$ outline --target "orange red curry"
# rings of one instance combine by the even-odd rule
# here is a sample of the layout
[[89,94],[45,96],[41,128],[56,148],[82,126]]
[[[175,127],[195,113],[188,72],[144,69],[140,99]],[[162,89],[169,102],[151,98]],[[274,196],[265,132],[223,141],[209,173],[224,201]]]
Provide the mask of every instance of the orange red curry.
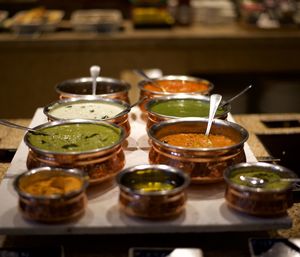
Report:
[[163,91],[173,93],[184,93],[199,92],[203,92],[208,90],[209,86],[209,82],[204,80],[202,81],[195,81],[175,80],[156,80],[157,84],[159,84],[162,89],[154,85],[150,84],[146,84],[143,89],[145,89],[158,92]]
[[204,135],[206,134],[196,133],[180,133],[178,134],[172,134],[161,138],[160,140],[165,143],[176,146],[191,148],[207,148],[224,147],[234,145],[236,142],[225,136],[221,135],[214,135],[212,134],[208,136]]

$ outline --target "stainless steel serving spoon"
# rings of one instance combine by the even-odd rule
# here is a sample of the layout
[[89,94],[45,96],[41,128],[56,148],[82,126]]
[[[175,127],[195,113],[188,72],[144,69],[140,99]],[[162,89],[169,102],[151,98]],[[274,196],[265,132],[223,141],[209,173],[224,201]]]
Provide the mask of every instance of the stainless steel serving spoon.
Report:
[[28,131],[36,135],[50,135],[44,132],[41,132],[37,131],[34,129],[28,127],[13,123],[9,121],[2,119],[0,119],[0,124],[2,124],[2,125],[18,129],[22,129],[23,130]]
[[[241,175],[240,178],[241,181],[244,181],[256,186],[262,186],[266,184],[270,183],[270,182],[270,181],[265,180],[261,178],[251,176],[247,176]],[[279,181],[292,182],[300,182],[300,178],[276,178],[278,179],[273,179],[271,182],[273,182]]]
[[131,105],[127,108],[126,108],[116,115],[116,116],[120,116],[124,114],[125,113],[129,112],[132,108],[136,106],[145,100],[147,97],[144,97],[140,99],[136,102]]
[[228,104],[243,94],[251,88],[252,88],[252,85],[250,85],[248,86],[240,92],[228,100],[224,100],[223,103],[220,104],[220,107],[224,106]]
[[207,128],[205,134],[205,136],[208,136],[210,131],[211,127],[215,114],[222,99],[222,96],[218,94],[214,94],[210,96],[210,105],[208,121]]
[[134,69],[134,72],[139,75],[143,77],[153,85],[153,86],[158,88],[164,92],[166,92],[166,90],[158,83],[153,79],[152,79],[146,75],[147,74],[143,71],[138,69]]
[[92,78],[92,94],[95,95],[96,95],[97,79],[98,75],[99,76],[101,68],[99,66],[95,65],[94,65],[90,67],[90,74]]

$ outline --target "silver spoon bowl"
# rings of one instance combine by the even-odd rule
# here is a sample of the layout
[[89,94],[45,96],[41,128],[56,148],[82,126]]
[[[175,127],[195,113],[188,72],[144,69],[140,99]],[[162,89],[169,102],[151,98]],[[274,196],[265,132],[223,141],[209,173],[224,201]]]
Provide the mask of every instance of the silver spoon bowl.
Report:
[[241,175],[240,178],[241,181],[244,181],[251,184],[251,185],[258,186],[262,186],[267,184],[271,182],[281,181],[295,183],[300,182],[300,178],[281,178],[275,179],[271,181],[268,181],[261,178],[251,176],[247,176]]

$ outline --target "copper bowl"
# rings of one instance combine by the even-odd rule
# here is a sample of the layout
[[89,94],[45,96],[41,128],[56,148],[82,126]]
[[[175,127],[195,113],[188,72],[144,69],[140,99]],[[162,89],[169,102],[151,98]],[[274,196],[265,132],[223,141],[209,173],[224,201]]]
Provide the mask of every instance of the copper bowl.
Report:
[[165,165],[139,165],[137,166],[131,167],[124,170],[117,175],[117,182],[120,188],[119,199],[119,206],[127,215],[137,217],[151,219],[163,219],[175,217],[181,213],[184,209],[186,201],[186,196],[185,189],[189,183],[189,177],[184,172],[179,169]]
[[149,143],[150,141],[149,162],[152,164],[156,164],[160,163],[180,168],[190,175],[192,183],[209,183],[218,182],[223,180],[223,173],[226,168],[234,164],[246,161],[246,158],[244,148],[244,144],[248,138],[248,134],[247,130],[237,124],[223,120],[215,119],[212,125],[210,134],[225,136],[236,142],[232,145],[224,147],[196,148],[176,146],[165,143],[161,140],[164,136],[182,133],[200,133],[205,134],[208,119],[204,118],[181,118],[161,122],[153,125],[148,131]]
[[43,167],[30,170],[18,175],[14,182],[14,187],[18,194],[19,198],[19,209],[23,217],[29,220],[46,223],[53,223],[73,221],[84,214],[87,203],[87,199],[85,191],[88,184],[88,180],[84,175],[82,171],[77,169],[66,169],[47,167]]
[[[188,94],[203,95],[207,95],[211,92],[214,87],[212,83],[207,80],[200,78],[190,76],[176,75],[169,75],[165,76],[155,79],[153,79],[156,83],[164,85],[164,91],[160,90],[158,87],[154,87],[149,81],[145,80],[138,83],[138,86],[140,90],[140,99],[145,98],[145,100],[139,105],[142,111],[145,111],[145,104],[152,98],[164,96]],[[185,90],[183,90],[183,86],[186,86]],[[197,85],[194,89],[193,85]]]
[[[282,182],[274,181],[275,178],[293,178],[297,177],[295,173],[284,167],[278,165],[267,163],[260,162],[256,163],[243,163],[228,167],[224,173],[224,178],[227,185],[225,193],[225,199],[228,206],[236,211],[256,216],[269,217],[287,215],[287,209],[291,207],[293,203],[292,196],[292,192],[293,184],[290,182]],[[241,176],[245,176],[263,178],[267,183],[263,185],[255,185],[244,182],[238,179]]]
[[[82,99],[80,98],[68,98],[55,101],[44,107],[43,112],[47,117],[49,121],[71,119],[89,119],[99,121],[105,121],[116,124],[124,128],[127,138],[130,134],[131,127],[128,119],[128,115],[130,105],[126,102],[116,99],[109,99],[93,97],[87,97]],[[123,111],[127,109],[128,111]]]
[[[99,122],[88,120],[76,119],[74,120],[63,120],[50,122],[34,127],[35,133],[27,132],[24,137],[25,144],[29,147],[29,151],[27,159],[27,166],[29,169],[46,166],[64,168],[77,168],[83,170],[89,177],[89,184],[97,184],[113,178],[125,165],[125,156],[122,145],[126,137],[123,127],[103,121]],[[74,132],[73,139],[85,137],[90,143],[93,142],[97,143],[102,137],[105,142],[105,137],[107,137],[107,133],[114,133],[115,141],[104,146],[92,146],[84,150],[76,149],[76,142],[74,149],[74,144],[69,139],[70,130],[73,134]],[[69,126],[69,131],[64,133],[67,140],[58,150],[55,148],[50,150],[43,146],[43,142],[50,140],[55,143],[59,142],[59,138],[63,136],[62,132],[56,133],[50,131],[52,130],[59,129],[65,126]],[[97,136],[94,132],[90,136],[87,132],[79,131],[75,128],[85,125],[89,125],[90,124],[105,130],[106,132],[99,132]],[[32,138],[38,138],[38,144],[30,142]],[[50,134],[49,138],[44,139],[43,136],[45,132]],[[69,149],[66,151],[63,149]]]
[[[97,81],[96,94],[97,97],[106,98],[117,99],[125,101],[129,103],[129,98],[128,93],[131,88],[129,84],[123,81],[112,78],[102,77],[97,77]],[[72,79],[64,81],[56,85],[55,89],[58,94],[60,99],[66,98],[70,98],[85,97],[93,96],[92,91],[92,77],[81,77],[83,78]]]
[[[145,110],[147,114],[147,128],[150,128],[152,125],[162,121],[164,121],[176,118],[193,117],[202,117],[207,118],[209,113],[209,109],[210,97],[198,95],[182,94],[182,95],[153,98],[147,102],[145,106]],[[223,100],[221,103],[222,107],[219,107],[217,112],[214,118],[226,119],[229,112],[230,112],[231,106],[230,104],[226,104]]]

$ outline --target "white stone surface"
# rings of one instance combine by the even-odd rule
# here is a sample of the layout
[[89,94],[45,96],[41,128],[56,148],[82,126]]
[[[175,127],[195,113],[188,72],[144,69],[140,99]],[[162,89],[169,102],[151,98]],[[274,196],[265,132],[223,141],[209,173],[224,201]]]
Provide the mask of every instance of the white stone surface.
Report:
[[[175,219],[166,221],[152,221],[133,218],[127,216],[118,209],[118,187],[112,183],[103,184],[96,189],[88,190],[88,204],[87,209],[83,217],[79,220],[73,223],[57,225],[47,225],[29,222],[23,219],[18,210],[18,198],[12,184],[15,176],[26,170],[26,161],[28,150],[26,145],[22,142],[0,186],[0,234],[91,234],[156,233],[162,232],[167,233],[198,232],[241,231],[256,231],[291,227],[291,219],[287,216],[273,219],[261,218],[257,218],[237,213],[229,209],[225,203],[224,196],[225,185],[222,183],[216,184],[191,186],[188,190],[188,199],[185,212]],[[131,135],[128,139],[128,146],[125,151],[126,157],[126,167],[135,165],[148,163],[148,145],[144,121],[140,119],[140,113],[138,108],[134,108],[130,115],[132,130]],[[34,116],[31,126],[35,126],[47,121],[41,109],[38,109]],[[246,158],[248,162],[256,161],[255,157],[246,143],[245,145]],[[232,120],[231,115],[228,120]]]

